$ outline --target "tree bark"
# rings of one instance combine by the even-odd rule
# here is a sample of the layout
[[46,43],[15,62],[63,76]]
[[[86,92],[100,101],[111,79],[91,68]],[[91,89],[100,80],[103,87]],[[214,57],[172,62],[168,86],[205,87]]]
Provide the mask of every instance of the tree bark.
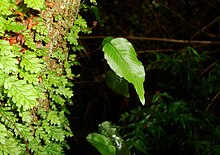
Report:
[[75,20],[78,14],[80,4],[80,0],[53,0],[49,2],[47,2],[47,9],[41,13],[42,18],[45,20],[45,24],[47,27],[49,34],[48,34],[50,38],[51,42],[50,41],[47,45],[50,54],[54,52],[56,50],[60,50],[64,52],[64,53],[68,53],[68,49],[66,40],[64,38],[65,35],[69,33],[70,28],[72,27]]

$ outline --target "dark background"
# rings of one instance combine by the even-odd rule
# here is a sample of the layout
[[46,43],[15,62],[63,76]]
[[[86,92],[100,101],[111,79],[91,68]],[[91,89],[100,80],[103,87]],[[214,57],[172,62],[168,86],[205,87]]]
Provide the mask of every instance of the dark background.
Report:
[[[126,98],[116,94],[107,87],[104,82],[104,74],[109,68],[104,59],[103,54],[100,48],[101,43],[105,36],[122,36],[128,39],[134,46],[138,54],[139,59],[146,67],[150,60],[155,60],[151,53],[152,51],[161,52],[172,55],[174,52],[182,50],[189,45],[200,51],[208,50],[216,60],[219,58],[219,44],[201,44],[169,42],[165,39],[192,40],[220,41],[220,1],[216,0],[153,0],[125,0],[121,1],[117,0],[97,0],[101,20],[104,24],[102,27],[100,23],[93,28],[93,22],[98,20],[90,10],[81,9],[80,13],[86,20],[92,29],[93,33],[89,35],[85,35],[81,34],[80,43],[85,49],[78,52],[77,60],[82,64],[74,68],[74,71],[81,76],[76,79],[74,89],[74,105],[71,109],[70,121],[74,137],[68,140],[71,148],[68,154],[85,155],[99,154],[85,139],[88,134],[92,132],[97,132],[97,125],[104,121],[109,120],[116,124],[119,124],[118,120],[123,112],[128,111],[141,104],[140,103],[134,90],[130,87],[131,98]],[[157,84],[160,80],[157,73],[152,72],[147,75],[145,84],[147,104],[149,104],[153,94],[157,91]],[[132,37],[145,37],[160,38],[159,41],[148,39],[138,39]],[[91,4],[84,0],[83,3]]]

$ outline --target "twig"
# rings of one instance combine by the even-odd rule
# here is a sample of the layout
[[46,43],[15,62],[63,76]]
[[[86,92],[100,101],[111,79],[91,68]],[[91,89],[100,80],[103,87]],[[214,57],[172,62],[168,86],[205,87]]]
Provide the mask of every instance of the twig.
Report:
[[178,49],[152,49],[148,50],[137,50],[137,53],[140,54],[146,53],[159,52],[167,52],[174,51],[178,51],[181,49],[176,50]]
[[[161,42],[169,42],[173,43],[188,44],[220,44],[220,41],[216,41],[202,40],[184,40],[174,39],[162,38],[146,37],[142,37],[126,36],[112,36],[116,38],[117,37],[121,37],[129,39],[138,40],[156,41]],[[102,39],[108,36],[80,36],[80,39]]]
[[220,91],[217,92],[217,93],[208,105],[205,110],[206,111],[208,111],[210,107],[220,94]]
[[208,71],[220,61],[218,59],[217,61],[213,63],[206,68],[198,75],[197,79],[198,79],[204,74]]
[[201,33],[203,33],[206,29],[212,25],[220,19],[220,16],[219,16],[216,18],[208,24],[204,26],[201,30],[197,31],[191,38],[192,39]]

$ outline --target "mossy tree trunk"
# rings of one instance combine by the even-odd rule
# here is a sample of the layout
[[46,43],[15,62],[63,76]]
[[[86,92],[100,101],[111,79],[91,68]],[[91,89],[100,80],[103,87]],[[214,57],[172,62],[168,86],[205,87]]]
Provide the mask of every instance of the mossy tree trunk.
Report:
[[74,25],[74,23],[77,18],[80,4],[80,0],[18,0],[14,1],[8,0],[3,0],[0,4],[0,101],[1,105],[0,110],[0,154],[52,154],[56,155],[64,154],[64,148],[68,147],[65,138],[72,135],[68,120],[66,116],[68,110],[66,105],[70,103],[73,95],[72,89],[73,83],[72,79],[74,76],[71,71],[74,59],[74,53],[71,57],[69,52],[71,48],[68,38],[70,31],[77,36],[79,31],[75,33],[70,30]]

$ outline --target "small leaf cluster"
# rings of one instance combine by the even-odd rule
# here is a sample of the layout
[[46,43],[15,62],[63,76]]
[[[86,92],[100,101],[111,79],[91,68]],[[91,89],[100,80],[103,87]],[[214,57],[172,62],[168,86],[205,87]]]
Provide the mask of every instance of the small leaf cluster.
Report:
[[118,132],[116,127],[111,124],[111,122],[105,121],[99,125],[99,130],[100,134],[98,133],[91,133],[86,137],[87,141],[92,145],[103,155],[121,155],[121,154],[125,155],[129,155],[131,154],[129,150],[121,137]]
[[76,40],[80,37],[79,36],[78,34],[81,32],[89,34],[90,32],[91,34],[91,29],[88,28],[87,23],[85,20],[85,19],[82,18],[82,16],[78,15],[77,19],[75,20],[74,24],[71,28],[69,33],[66,37],[66,38],[70,44],[78,46],[76,45],[78,45],[78,41]]

